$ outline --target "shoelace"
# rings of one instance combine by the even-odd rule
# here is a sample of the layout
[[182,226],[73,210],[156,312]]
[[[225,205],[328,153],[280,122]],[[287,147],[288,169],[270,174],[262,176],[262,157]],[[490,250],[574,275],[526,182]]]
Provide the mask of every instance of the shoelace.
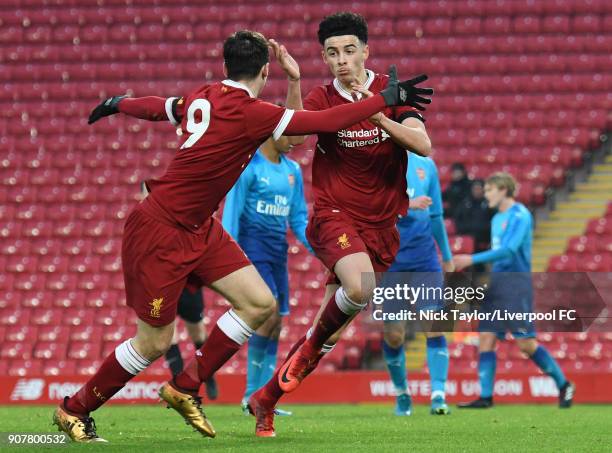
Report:
[[84,426],[84,431],[88,437],[92,438],[93,437],[97,437],[96,428],[95,422],[93,418],[90,417],[82,419],[82,422]]
[[202,408],[202,397],[196,396],[198,397],[191,396],[191,398],[193,401],[196,407],[200,413],[203,417],[206,417],[203,409]]

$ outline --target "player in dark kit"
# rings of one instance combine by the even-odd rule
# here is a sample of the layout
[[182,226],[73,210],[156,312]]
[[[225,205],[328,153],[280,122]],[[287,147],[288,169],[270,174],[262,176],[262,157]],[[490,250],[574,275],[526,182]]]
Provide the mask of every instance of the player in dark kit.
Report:
[[160,397],[202,435],[215,437],[215,431],[203,412],[198,394],[200,386],[234,354],[276,309],[276,302],[270,290],[235,241],[225,232],[213,213],[253,156],[255,150],[269,137],[338,131],[391,106],[413,103],[418,90],[411,81],[399,82],[393,77],[387,88],[377,95],[358,103],[340,106],[320,112],[296,111],[261,101],[257,97],[266,84],[269,71],[269,44],[260,33],[240,30],[224,42],[224,70],[228,78],[222,82],[203,86],[183,97],[166,99],[154,97],[127,99],[121,96],[110,98],[95,108],[88,121],[92,123],[103,117],[120,112],[145,119],[169,120],[181,125],[183,141],[162,178],[146,181],[150,193],[130,214],[125,224],[122,247],[122,259],[127,302],[138,315],[136,336],[120,344],[105,360],[95,375],[70,398],[66,397],[54,414],[54,423],[77,442],[105,441],[97,435],[95,424],[90,414],[123,388],[127,382],[167,351],[172,339],[178,299],[188,280],[208,286],[225,297],[233,305],[217,322],[206,341],[183,371],[159,390]]
[[[376,284],[373,272],[386,271],[393,261],[399,247],[399,236],[396,226],[398,215],[406,215],[409,205],[406,190],[407,150],[427,156],[432,147],[420,112],[431,100],[424,97],[433,94],[432,89],[418,88],[413,100],[401,107],[387,108],[373,116],[332,132],[319,133],[312,171],[314,210],[309,221],[307,237],[317,256],[332,273],[327,282],[324,302],[309,332],[294,345],[285,362],[266,385],[250,398],[250,410],[256,417],[256,435],[263,437],[274,436],[274,407],[282,394],[295,390],[299,384],[316,366],[323,355],[331,350],[343,328],[367,305]],[[318,38],[323,47],[322,56],[335,78],[331,84],[314,88],[305,99],[304,108],[323,111],[331,107],[357,105],[360,96],[383,92],[391,82],[388,77],[366,69],[365,64],[369,54],[367,24],[362,16],[351,13],[339,13],[325,18],[319,25]],[[424,74],[411,82],[417,84],[427,79]]]

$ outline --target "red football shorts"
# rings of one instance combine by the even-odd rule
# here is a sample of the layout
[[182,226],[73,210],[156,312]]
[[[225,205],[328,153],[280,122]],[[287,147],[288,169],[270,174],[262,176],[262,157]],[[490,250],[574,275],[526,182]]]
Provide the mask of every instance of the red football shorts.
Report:
[[397,228],[394,226],[377,229],[356,222],[341,212],[334,212],[330,209],[316,213],[310,218],[306,232],[307,238],[316,255],[331,272],[326,284],[340,283],[333,271],[335,265],[341,258],[354,253],[363,252],[369,255],[375,272],[386,272],[394,260],[399,248],[399,234]]
[[153,326],[162,326],[173,322],[176,316],[178,300],[188,280],[191,285],[196,286],[208,285],[251,263],[238,245],[224,229],[216,218],[210,217],[197,233],[192,233],[154,218],[138,206],[132,211],[125,224],[122,246],[122,260],[126,292],[127,305],[133,308],[140,319]]

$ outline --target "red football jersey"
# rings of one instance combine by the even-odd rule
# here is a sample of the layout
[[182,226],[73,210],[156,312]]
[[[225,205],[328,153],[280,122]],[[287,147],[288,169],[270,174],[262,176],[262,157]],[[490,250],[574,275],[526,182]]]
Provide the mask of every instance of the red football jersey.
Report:
[[211,216],[251,159],[259,146],[272,135],[277,138],[282,135],[295,111],[256,99],[245,85],[229,80],[220,83],[205,85],[176,102],[174,97],[166,101],[166,114],[171,121],[180,119],[183,141],[163,176],[146,182],[150,195],[143,201],[145,209],[170,221],[181,225],[191,231],[197,231],[207,218]]
[[[345,212],[357,222],[376,227],[395,225],[398,214],[406,214],[408,203],[406,179],[407,161],[407,151],[394,143],[386,132],[376,126],[367,119],[335,133],[319,134],[313,163],[312,178],[315,211],[323,209],[333,209]],[[310,92],[304,101],[304,108],[308,110],[322,110],[338,105],[354,102],[349,92],[335,79],[331,84],[317,87]],[[386,87],[389,77],[367,70],[368,79],[364,85],[368,90],[376,94]],[[410,116],[421,118],[413,107],[388,107],[382,112],[388,117],[399,122]]]

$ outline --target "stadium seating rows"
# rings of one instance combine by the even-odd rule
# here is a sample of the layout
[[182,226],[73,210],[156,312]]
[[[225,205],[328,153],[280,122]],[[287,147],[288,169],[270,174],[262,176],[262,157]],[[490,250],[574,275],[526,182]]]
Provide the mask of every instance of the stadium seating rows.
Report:
[[574,272],[582,270],[592,272],[612,272],[612,203],[609,202],[605,215],[599,218],[595,218],[590,220],[583,235],[571,237],[565,254],[552,257],[549,263],[548,272]]
[[[484,177],[493,170],[506,169],[520,177],[519,199],[531,204],[545,203],[547,188],[562,186],[568,171],[582,164],[583,152],[599,143],[599,134],[611,126],[612,81],[608,75],[612,69],[612,3],[605,0],[493,0],[406,2],[294,2],[289,4],[238,1],[228,5],[216,0],[100,0],[87,7],[77,0],[4,0],[0,8],[0,217],[0,299],[0,371],[11,375],[73,373],[90,374],[117,342],[133,330],[133,314],[126,308],[119,257],[122,224],[138,196],[138,182],[161,172],[176,148],[177,137],[169,127],[113,117],[88,128],[85,116],[100,98],[118,93],[174,95],[184,93],[200,82],[222,78],[220,56],[223,37],[246,26],[282,40],[301,63],[304,92],[330,78],[315,38],[318,19],[337,10],[361,11],[369,20],[372,56],[367,66],[382,72],[394,62],[403,75],[426,71],[436,89],[435,101],[426,117],[443,185],[448,184],[450,163],[465,162],[472,177]],[[319,305],[324,272],[319,262],[292,243],[290,259],[293,313],[282,333],[281,354],[302,334]],[[585,235],[572,241],[567,254],[551,262],[551,270],[611,270],[612,216],[591,223]],[[573,359],[574,367],[612,367],[609,335],[580,338],[557,336],[554,351],[559,360]],[[376,350],[381,336],[356,323],[324,366],[328,369],[360,367],[365,349]],[[453,368],[471,369],[475,358],[473,346],[453,345]],[[276,102],[283,99],[285,86],[280,73],[274,66],[265,97]],[[292,154],[303,166],[308,195],[313,148],[312,141]],[[454,252],[472,252],[472,238],[455,235],[453,222],[447,221]],[[208,325],[226,308],[226,302],[206,292]],[[224,372],[244,372],[244,350],[224,368]],[[501,353],[502,371],[522,366],[511,353]],[[166,373],[159,361],[150,372]],[[609,361],[594,362],[600,355]]]

